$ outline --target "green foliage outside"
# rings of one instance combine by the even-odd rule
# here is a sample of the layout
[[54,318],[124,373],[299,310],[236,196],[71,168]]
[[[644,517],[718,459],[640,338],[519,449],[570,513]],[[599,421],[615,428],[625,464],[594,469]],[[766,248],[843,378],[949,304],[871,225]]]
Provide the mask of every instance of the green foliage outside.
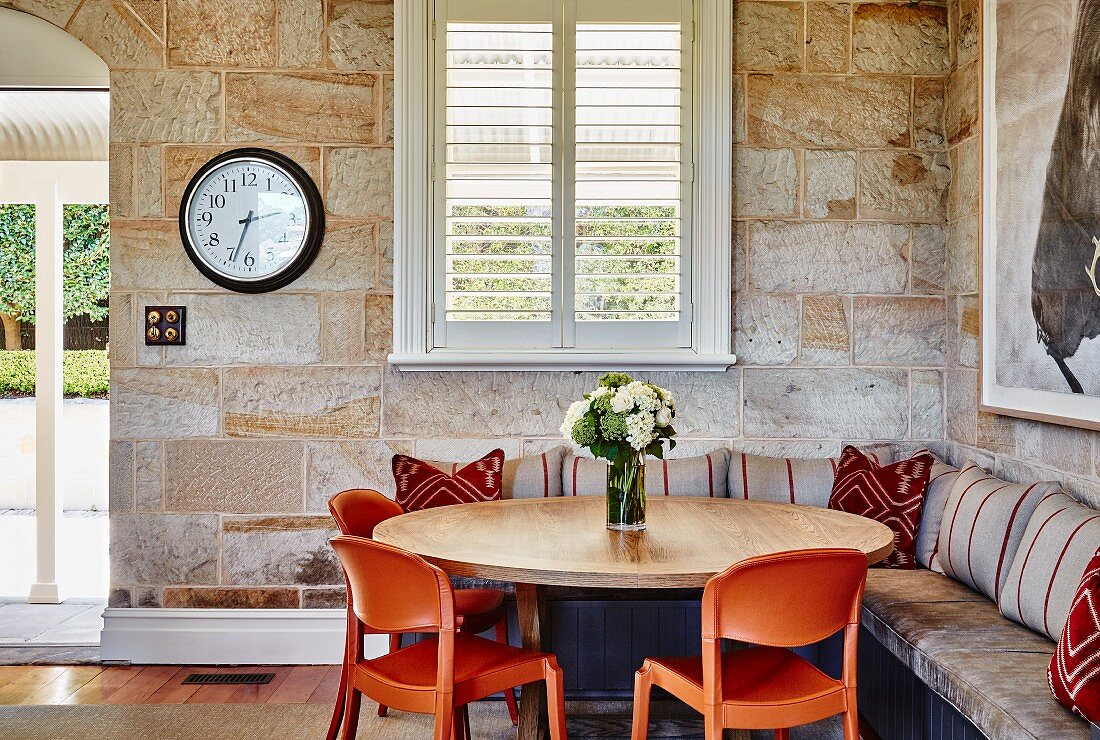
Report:
[[[64,241],[64,319],[87,314],[94,321],[108,316],[106,303],[109,287],[109,206],[102,204],[64,205],[63,221]],[[0,205],[0,318],[3,322],[6,350],[20,350],[19,325],[35,323],[35,217],[33,205]]]
[[[64,352],[63,369],[63,392],[66,397],[105,398],[109,391],[109,364],[106,350],[72,350]],[[34,396],[35,391],[35,351],[0,351],[0,397]]]

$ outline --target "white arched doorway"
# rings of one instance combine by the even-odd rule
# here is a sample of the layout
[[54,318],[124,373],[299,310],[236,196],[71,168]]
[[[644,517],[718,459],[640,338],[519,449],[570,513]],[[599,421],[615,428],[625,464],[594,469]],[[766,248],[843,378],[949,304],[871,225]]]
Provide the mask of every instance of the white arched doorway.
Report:
[[62,409],[63,245],[62,212],[64,204],[108,203],[108,69],[101,59],[75,38],[47,22],[21,12],[0,8],[0,203],[35,205],[35,365],[37,378],[35,396],[35,578],[27,596],[32,603],[58,603],[60,596],[58,577],[59,526],[62,514]]

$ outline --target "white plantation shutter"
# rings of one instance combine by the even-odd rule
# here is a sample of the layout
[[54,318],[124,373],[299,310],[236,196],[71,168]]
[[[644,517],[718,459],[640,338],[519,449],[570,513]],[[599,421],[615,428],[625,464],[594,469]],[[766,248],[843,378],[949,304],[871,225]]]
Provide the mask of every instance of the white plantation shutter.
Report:
[[633,0],[440,0],[435,5],[433,200],[433,346],[461,349],[542,348],[586,349],[691,347],[691,225],[691,2],[641,3]]

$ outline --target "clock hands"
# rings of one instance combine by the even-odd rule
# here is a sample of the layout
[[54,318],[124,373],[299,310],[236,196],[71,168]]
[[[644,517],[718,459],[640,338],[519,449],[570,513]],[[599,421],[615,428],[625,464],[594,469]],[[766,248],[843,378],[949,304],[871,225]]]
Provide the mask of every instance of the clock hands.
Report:
[[257,220],[253,215],[254,211],[250,210],[246,218],[238,222],[244,224],[237,247],[235,248],[231,257],[231,261],[236,262],[247,232],[248,228],[252,221]]

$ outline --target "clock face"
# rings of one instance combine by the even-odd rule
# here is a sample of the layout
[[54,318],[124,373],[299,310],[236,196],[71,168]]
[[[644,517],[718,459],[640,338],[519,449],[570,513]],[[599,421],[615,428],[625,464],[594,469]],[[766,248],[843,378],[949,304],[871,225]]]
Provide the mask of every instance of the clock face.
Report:
[[262,150],[239,150],[216,158],[202,168],[188,186],[181,208],[181,231],[189,256],[206,276],[224,287],[245,292],[258,292],[275,289],[298,277],[312,260],[320,241],[322,215],[315,185],[297,165],[280,155]]

